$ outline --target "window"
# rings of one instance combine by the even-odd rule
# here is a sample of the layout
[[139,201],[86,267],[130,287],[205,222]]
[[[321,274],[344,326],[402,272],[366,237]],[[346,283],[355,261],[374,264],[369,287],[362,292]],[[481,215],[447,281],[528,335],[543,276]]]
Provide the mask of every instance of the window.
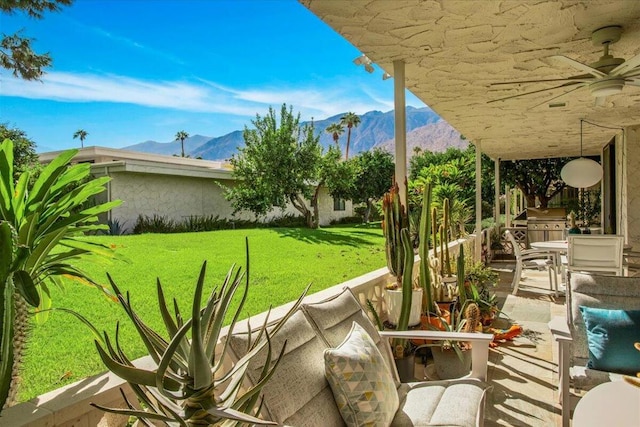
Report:
[[334,203],[334,211],[345,211],[346,209],[345,204],[345,200],[341,198],[335,198],[333,199]]

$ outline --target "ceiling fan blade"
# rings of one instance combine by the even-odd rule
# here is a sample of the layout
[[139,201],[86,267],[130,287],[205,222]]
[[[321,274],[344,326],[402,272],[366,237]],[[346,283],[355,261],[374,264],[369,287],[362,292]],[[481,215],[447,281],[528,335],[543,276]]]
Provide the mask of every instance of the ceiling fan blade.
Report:
[[551,56],[553,58],[566,63],[574,68],[588,73],[596,77],[600,78],[606,76],[606,74],[596,69],[567,57],[562,55]]
[[585,87],[584,85],[580,85],[568,91],[562,93],[558,95],[544,101],[529,108],[529,110],[530,110],[539,106],[550,102],[564,96],[569,94],[583,87]]
[[582,75],[580,76],[575,76],[566,78],[548,79],[530,80],[505,82],[491,83],[490,86],[497,86],[517,84],[533,83],[550,82],[558,82],[562,81],[573,82],[591,82],[595,78],[591,75]]
[[[561,85],[549,88],[541,89],[539,90],[526,92],[510,96],[492,100],[488,101],[487,100],[487,104],[519,97],[533,94],[547,91],[566,87],[576,85],[581,85],[577,88],[585,86],[580,82],[572,82],[566,83]],[[562,95],[558,95],[560,96],[564,95],[564,92]]]
[[636,67],[640,66],[640,54],[639,54],[621,64],[612,70],[609,74],[610,75],[622,76],[626,77],[624,73],[630,72],[634,72]]

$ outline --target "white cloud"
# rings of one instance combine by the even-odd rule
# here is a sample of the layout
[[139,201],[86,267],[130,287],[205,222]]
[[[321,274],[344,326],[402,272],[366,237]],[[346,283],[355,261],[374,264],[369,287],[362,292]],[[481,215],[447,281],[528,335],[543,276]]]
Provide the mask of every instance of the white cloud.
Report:
[[227,114],[250,117],[265,111],[267,106],[277,107],[285,102],[300,112],[304,121],[312,118],[321,119],[347,111],[352,111],[361,114],[374,109],[386,111],[393,108],[393,102],[375,95],[370,89],[360,88],[337,82],[330,88],[309,86],[292,88],[288,87],[269,87],[242,89],[237,89],[200,79],[193,81],[151,81],[115,75],[91,74],[79,74],[60,72],[51,72],[43,76],[42,82],[30,82],[2,75],[2,96],[8,96],[34,99],[53,100],[63,102],[101,102],[124,103],[156,108],[166,108],[184,111]]

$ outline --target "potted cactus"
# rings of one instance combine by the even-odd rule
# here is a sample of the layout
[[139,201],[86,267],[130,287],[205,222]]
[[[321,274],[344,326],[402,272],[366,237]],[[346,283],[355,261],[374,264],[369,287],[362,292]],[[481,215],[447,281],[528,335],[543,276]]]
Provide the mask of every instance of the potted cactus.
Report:
[[413,270],[414,256],[413,247],[409,233],[409,224],[407,208],[408,204],[406,199],[403,204],[400,198],[398,184],[394,183],[393,187],[384,195],[382,204],[383,216],[383,232],[385,239],[385,252],[389,271],[393,277],[393,281],[386,286],[385,295],[389,322],[399,328],[402,327],[402,310],[407,307],[408,324],[403,328],[419,324],[422,305],[422,297],[423,289],[413,285]]

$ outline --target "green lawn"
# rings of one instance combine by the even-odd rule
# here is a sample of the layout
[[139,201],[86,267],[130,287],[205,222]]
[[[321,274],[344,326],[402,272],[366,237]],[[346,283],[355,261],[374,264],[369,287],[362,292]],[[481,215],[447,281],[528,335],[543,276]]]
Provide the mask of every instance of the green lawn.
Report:
[[[106,270],[123,291],[130,291],[132,304],[144,320],[158,330],[163,331],[160,317],[157,313],[156,278],[160,278],[167,298],[177,297],[182,313],[187,317],[197,277],[203,261],[208,260],[206,293],[221,282],[234,262],[244,267],[245,259],[244,237],[249,237],[250,253],[250,281],[249,300],[245,307],[248,315],[253,315],[295,299],[308,283],[312,283],[311,293],[317,292],[385,265],[383,239],[379,225],[366,226],[334,227],[317,230],[285,228],[275,229],[232,230],[182,234],[154,234],[130,236],[102,236],[89,239],[114,247],[129,262],[117,261],[107,266],[83,262],[82,266],[95,280],[106,282]],[[20,400],[26,400],[79,379],[105,370],[97,355],[90,331],[73,317],[61,312],[54,312],[45,325],[34,325],[22,374]],[[121,345],[132,359],[144,355],[143,346],[119,305],[108,300],[93,288],[74,283],[67,286],[66,291],[54,290],[53,306],[73,309],[90,319],[99,329],[114,333],[116,321],[121,320]]]

